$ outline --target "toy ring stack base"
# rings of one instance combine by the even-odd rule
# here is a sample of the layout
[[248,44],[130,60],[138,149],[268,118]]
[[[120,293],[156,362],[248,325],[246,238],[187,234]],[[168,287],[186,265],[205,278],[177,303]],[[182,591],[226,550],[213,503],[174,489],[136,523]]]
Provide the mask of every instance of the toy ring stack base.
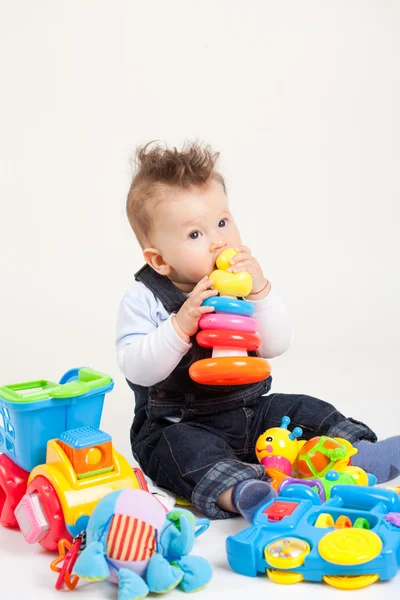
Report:
[[189,373],[190,377],[198,383],[208,385],[219,385],[223,386],[230,385],[239,385],[253,383],[261,381],[269,377],[271,370],[269,363],[264,359],[256,357],[242,356],[226,356],[222,357],[214,357],[197,361],[190,366]]

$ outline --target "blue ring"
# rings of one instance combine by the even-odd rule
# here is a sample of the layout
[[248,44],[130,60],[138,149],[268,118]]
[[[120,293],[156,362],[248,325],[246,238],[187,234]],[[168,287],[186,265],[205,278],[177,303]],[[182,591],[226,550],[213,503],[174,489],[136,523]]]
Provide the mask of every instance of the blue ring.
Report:
[[254,307],[251,303],[246,301],[224,296],[215,296],[207,298],[203,301],[202,306],[213,306],[216,313],[224,313],[235,314],[245,316],[252,316],[254,313]]

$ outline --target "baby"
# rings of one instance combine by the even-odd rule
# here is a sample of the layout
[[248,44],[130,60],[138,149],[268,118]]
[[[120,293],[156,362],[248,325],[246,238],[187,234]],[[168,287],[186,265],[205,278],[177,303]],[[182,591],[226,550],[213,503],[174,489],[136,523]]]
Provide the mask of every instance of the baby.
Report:
[[200,347],[195,338],[200,317],[214,308],[201,305],[205,299],[217,294],[208,275],[213,271],[218,254],[227,247],[235,248],[237,253],[231,260],[230,272],[250,272],[253,282],[252,290],[245,300],[254,304],[262,344],[256,355],[269,359],[286,352],[292,340],[292,329],[285,306],[275,294],[258,261],[242,243],[239,231],[228,206],[225,181],[216,169],[217,153],[202,145],[190,144],[180,151],[150,144],[137,151],[137,169],[127,197],[127,216],[142,249],[145,265],[135,274],[135,282],[125,295],[120,306],[117,327],[117,353],[119,366],[135,394],[135,414],[131,430],[132,451],[145,473],[160,486],[171,490],[189,500],[209,518],[227,518],[239,513],[250,520],[259,504],[275,494],[268,482],[264,467],[256,462],[255,447],[257,437],[268,428],[279,426],[284,415],[290,416],[292,427],[301,426],[305,438],[321,435],[346,438],[359,449],[352,462],[377,476],[379,483],[394,477],[400,473],[400,435],[378,442],[375,433],[364,423],[344,416],[330,404],[310,396],[270,393],[272,377],[257,383],[235,386],[214,386],[198,384],[189,378],[188,369],[194,361],[211,356],[211,350]]

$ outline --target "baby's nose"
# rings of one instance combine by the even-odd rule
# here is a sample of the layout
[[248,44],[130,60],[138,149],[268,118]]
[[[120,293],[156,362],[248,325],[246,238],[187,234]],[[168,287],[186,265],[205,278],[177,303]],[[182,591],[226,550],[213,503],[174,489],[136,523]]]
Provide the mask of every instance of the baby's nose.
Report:
[[226,242],[221,241],[223,240],[219,240],[219,241],[212,243],[210,247],[210,252],[214,252],[217,250],[222,248],[227,245]]

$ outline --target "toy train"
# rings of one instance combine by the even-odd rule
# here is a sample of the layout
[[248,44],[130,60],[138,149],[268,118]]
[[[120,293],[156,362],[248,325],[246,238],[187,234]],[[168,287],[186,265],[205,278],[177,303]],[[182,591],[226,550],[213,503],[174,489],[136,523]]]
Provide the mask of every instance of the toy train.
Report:
[[0,480],[0,524],[6,527],[19,527],[29,543],[39,542],[45,549],[52,551],[57,549],[58,541],[63,538],[70,540],[83,531],[94,508],[101,498],[113,491],[124,488],[148,489],[141,469],[132,469],[126,459],[113,448],[111,437],[98,429],[100,422],[105,394],[112,390],[114,383],[109,376],[88,368],[67,371],[57,383],[45,380],[34,381],[0,387]]

